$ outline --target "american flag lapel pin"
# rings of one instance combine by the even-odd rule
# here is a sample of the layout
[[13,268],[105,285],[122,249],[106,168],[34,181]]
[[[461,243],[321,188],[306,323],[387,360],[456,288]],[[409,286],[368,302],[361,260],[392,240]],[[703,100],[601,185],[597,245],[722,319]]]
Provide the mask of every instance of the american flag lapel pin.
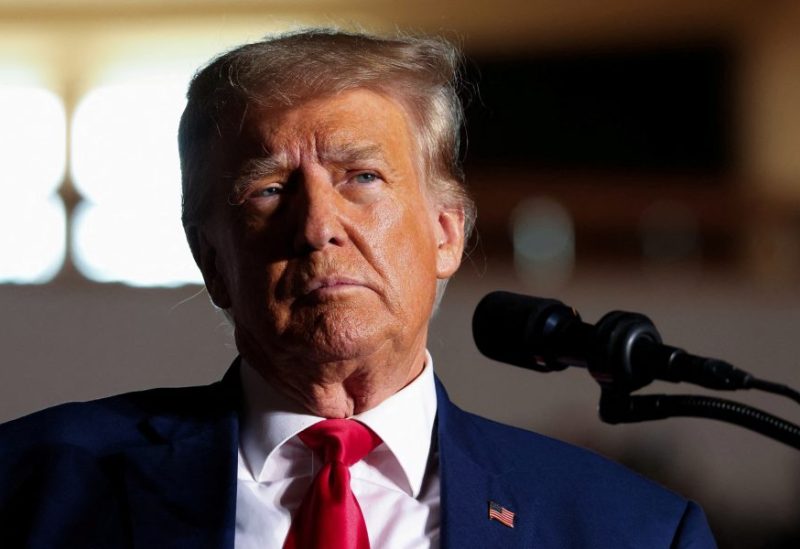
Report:
[[514,528],[515,513],[503,506],[490,499],[488,507],[488,516],[490,520],[496,520],[510,528]]

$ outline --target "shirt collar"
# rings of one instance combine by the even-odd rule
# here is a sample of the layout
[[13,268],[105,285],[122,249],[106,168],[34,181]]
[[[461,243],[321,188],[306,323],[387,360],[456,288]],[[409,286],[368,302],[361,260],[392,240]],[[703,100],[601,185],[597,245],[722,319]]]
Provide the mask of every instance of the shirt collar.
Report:
[[[401,467],[413,497],[419,495],[427,465],[433,427],[436,414],[436,397],[432,358],[426,350],[426,359],[423,372],[409,384],[374,408],[353,417],[371,428],[382,440]],[[310,414],[298,404],[281,394],[269,384],[246,362],[242,360],[241,379],[244,402],[240,446],[244,459],[253,478],[260,481],[266,464],[276,450],[304,429],[324,419]]]

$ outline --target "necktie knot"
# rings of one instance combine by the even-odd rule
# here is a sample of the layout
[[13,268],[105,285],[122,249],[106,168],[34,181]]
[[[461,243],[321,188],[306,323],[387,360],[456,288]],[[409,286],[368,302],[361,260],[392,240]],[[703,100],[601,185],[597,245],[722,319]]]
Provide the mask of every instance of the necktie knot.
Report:
[[355,420],[341,419],[328,419],[315,424],[300,433],[299,437],[305,445],[321,456],[325,463],[339,462],[349,467],[362,459],[374,449],[382,440],[365,425]]

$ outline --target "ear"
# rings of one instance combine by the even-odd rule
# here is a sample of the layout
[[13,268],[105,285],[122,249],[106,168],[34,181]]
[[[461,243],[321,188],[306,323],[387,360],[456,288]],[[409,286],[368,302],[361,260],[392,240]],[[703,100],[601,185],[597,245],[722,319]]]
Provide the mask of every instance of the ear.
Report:
[[442,279],[450,278],[459,268],[464,248],[464,221],[465,217],[463,209],[444,206],[439,206],[436,210],[435,230],[437,241],[437,278]]
[[214,304],[221,309],[227,309],[231,307],[231,300],[223,277],[218,267],[218,257],[217,252],[207,236],[203,228],[193,225],[185,228],[186,235],[194,258],[203,276],[206,288]]

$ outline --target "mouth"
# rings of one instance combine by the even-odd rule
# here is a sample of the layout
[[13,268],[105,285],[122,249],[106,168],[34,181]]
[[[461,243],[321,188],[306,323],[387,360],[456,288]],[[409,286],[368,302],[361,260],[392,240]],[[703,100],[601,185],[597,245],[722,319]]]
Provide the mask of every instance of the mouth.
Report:
[[353,278],[342,276],[330,276],[324,277],[314,278],[306,284],[303,290],[303,295],[308,296],[315,296],[330,295],[362,288],[367,288],[367,286],[363,281]]

